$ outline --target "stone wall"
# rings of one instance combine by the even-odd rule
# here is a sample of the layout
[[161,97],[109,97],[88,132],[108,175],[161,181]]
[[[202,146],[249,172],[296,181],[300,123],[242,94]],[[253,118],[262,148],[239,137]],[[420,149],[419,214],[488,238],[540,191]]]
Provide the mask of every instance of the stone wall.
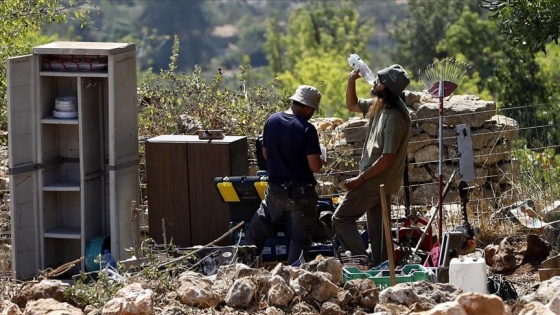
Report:
[[[459,173],[459,158],[457,150],[457,141],[455,126],[461,124],[467,124],[471,129],[475,176],[474,182],[468,183],[481,197],[494,197],[509,189],[517,173],[516,160],[511,157],[511,142],[518,137],[518,123],[512,119],[496,114],[495,102],[482,100],[478,97],[471,95],[453,95],[444,99],[443,122],[443,182],[446,183],[455,169]],[[438,174],[439,156],[439,99],[425,93],[406,91],[406,103],[412,119],[413,133],[408,146],[408,154],[409,166],[408,171],[411,188],[411,205],[434,205],[439,199],[439,178]],[[353,117],[345,121],[339,118],[320,118],[312,120],[319,132],[322,144],[328,148],[328,166],[323,174],[317,175],[320,182],[320,194],[324,196],[341,193],[341,181],[358,173],[358,165],[366,133],[367,118]],[[458,200],[457,186],[460,178],[458,174],[454,177],[451,188],[444,202]]]

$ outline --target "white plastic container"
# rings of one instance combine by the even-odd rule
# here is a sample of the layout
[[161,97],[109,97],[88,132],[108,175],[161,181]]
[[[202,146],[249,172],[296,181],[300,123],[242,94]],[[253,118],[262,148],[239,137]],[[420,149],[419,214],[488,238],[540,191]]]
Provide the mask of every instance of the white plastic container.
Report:
[[450,261],[449,272],[449,283],[466,292],[475,292],[485,294],[487,294],[487,283],[486,264],[484,258],[463,257],[462,259],[454,258]]

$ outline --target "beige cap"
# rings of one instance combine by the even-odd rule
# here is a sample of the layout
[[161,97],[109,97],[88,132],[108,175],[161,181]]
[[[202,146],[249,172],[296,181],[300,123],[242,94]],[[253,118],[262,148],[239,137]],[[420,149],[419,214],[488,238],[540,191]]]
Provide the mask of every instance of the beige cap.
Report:
[[288,99],[298,102],[302,104],[313,108],[318,111],[321,98],[321,94],[317,88],[307,85],[299,85],[295,93]]

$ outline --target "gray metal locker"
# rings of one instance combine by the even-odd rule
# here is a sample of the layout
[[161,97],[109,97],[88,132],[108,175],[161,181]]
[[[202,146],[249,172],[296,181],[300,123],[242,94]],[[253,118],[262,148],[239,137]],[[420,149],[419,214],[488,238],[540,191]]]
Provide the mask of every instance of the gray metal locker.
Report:
[[[125,259],[128,255],[125,249],[132,246],[132,233],[129,215],[131,200],[139,201],[138,166],[138,147],[136,95],[136,53],[134,44],[91,42],[55,42],[33,48],[31,55],[8,59],[8,104],[10,189],[12,198],[13,266],[17,277],[23,279],[35,276],[39,269],[55,268],[64,263],[86,256],[86,248],[89,240],[105,236],[110,238],[110,250],[116,259]],[[84,270],[86,264],[82,263],[70,273]]]

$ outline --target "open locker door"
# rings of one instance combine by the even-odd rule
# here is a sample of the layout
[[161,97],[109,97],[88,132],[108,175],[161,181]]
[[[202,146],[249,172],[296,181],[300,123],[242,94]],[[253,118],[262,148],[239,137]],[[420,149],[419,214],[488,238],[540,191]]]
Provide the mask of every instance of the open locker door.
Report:
[[26,279],[36,276],[41,264],[40,259],[39,217],[38,184],[38,155],[36,150],[37,146],[37,120],[34,90],[35,66],[33,62],[37,60],[31,55],[8,58],[7,67],[8,88],[7,92],[8,104],[8,129],[9,159],[10,193],[11,203],[10,207],[12,240],[12,269],[18,279]]
[[121,91],[120,93],[109,92],[108,99],[108,134],[109,144],[108,148],[109,208],[111,244],[111,250],[116,259],[123,260],[130,257],[130,253],[126,250],[134,245],[134,239],[140,235],[133,236],[133,230],[131,222],[131,202],[136,201],[140,205],[139,161],[138,148],[138,124],[136,86],[136,53],[135,46],[127,46],[129,51],[109,56],[109,91]]

